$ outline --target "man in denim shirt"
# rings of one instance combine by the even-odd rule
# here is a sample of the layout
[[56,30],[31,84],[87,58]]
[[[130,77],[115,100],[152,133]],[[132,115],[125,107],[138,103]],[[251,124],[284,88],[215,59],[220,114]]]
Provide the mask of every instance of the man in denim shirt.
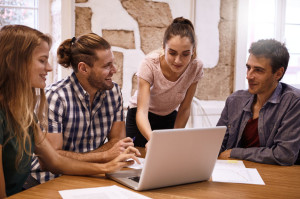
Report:
[[261,163],[285,165],[292,165],[299,162],[300,136],[300,90],[286,84],[279,82],[282,78],[287,68],[289,58],[289,54],[284,44],[270,38],[269,40],[260,40],[252,44],[249,50],[250,54],[246,65],[247,69],[247,77],[249,89],[237,91],[227,98],[225,107],[222,112],[221,117],[216,126],[227,126],[227,130],[222,145],[219,158],[224,159],[231,158],[242,159]]

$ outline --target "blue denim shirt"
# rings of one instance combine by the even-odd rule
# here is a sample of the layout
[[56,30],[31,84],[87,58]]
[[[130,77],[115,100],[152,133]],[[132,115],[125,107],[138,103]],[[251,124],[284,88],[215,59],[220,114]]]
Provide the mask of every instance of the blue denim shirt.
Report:
[[258,127],[258,132],[260,147],[241,148],[241,138],[248,120],[253,117],[251,108],[255,95],[250,94],[247,90],[243,90],[237,91],[227,98],[226,103],[219,120],[216,126],[227,126],[227,130],[224,138],[220,153],[228,149],[232,149],[230,157],[234,158],[247,160],[261,163],[285,165],[293,165],[297,160],[299,154],[300,144],[300,90],[283,83],[279,83],[272,95],[259,112]]

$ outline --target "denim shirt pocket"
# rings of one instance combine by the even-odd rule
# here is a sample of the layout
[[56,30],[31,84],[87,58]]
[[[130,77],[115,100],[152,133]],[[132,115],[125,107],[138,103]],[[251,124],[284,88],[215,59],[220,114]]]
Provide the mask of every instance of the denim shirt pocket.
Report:
[[229,122],[227,126],[228,135],[227,148],[231,148],[235,147],[236,142],[238,138],[238,129],[237,124],[233,123],[234,122]]
[[259,134],[260,144],[263,146],[268,146],[273,144],[274,142],[274,140],[275,132],[272,130],[277,129],[278,132],[278,124],[277,126],[276,122],[273,122],[266,125],[265,125],[262,127],[263,131],[264,132],[260,132],[259,130]]
[[235,126],[234,123],[229,123],[227,126],[227,130],[230,138],[232,136],[235,134],[235,129],[234,131],[235,127],[234,129]]

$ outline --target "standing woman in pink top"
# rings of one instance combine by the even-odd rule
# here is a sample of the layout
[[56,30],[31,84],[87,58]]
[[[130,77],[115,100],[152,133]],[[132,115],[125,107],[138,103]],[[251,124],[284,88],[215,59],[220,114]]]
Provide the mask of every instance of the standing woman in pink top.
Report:
[[196,39],[193,24],[187,19],[180,17],[173,20],[166,30],[163,39],[163,50],[153,52],[147,55],[140,67],[137,74],[138,78],[138,89],[130,101],[126,122],[126,135],[134,139],[135,146],[145,147],[146,143],[151,139],[152,130],[159,129],[184,128],[188,120],[190,113],[192,99],[196,90],[198,81],[203,76],[203,63],[198,59],[196,59]]

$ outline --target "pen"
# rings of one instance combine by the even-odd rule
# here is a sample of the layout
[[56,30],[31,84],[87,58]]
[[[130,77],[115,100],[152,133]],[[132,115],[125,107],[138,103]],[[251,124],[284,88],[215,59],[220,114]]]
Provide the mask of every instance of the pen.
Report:
[[135,141],[136,137],[135,136],[132,138],[133,142]]

